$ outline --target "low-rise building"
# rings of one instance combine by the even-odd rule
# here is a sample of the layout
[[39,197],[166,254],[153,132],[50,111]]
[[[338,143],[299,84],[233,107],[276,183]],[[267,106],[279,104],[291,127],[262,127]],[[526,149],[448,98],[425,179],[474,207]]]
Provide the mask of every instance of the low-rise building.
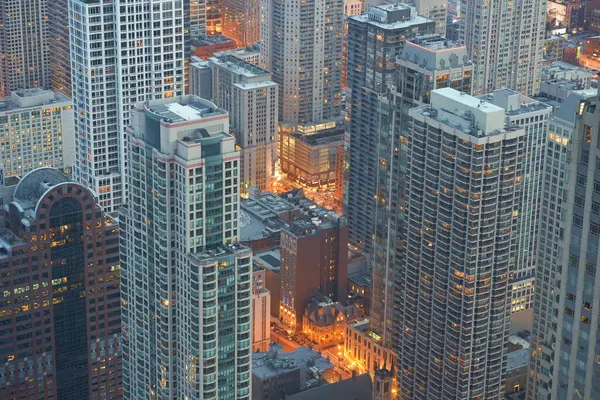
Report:
[[507,359],[506,392],[507,395],[514,393],[524,392],[526,388],[528,376],[528,369],[530,346],[529,342],[527,339],[529,336],[529,332],[521,332],[520,334],[509,336],[509,343]]
[[229,50],[233,50],[237,48],[236,42],[235,41],[220,34],[212,35],[206,35],[202,34],[190,40],[190,43],[192,54],[203,60],[205,60],[213,56],[215,53]]
[[329,384],[325,384],[309,390],[291,395],[285,397],[285,400],[314,400],[318,399],[335,400],[371,400],[373,393],[373,383],[369,374],[362,374],[349,379],[341,380],[337,382]]
[[364,311],[366,315],[370,309],[371,303],[370,301],[371,297],[371,292],[370,288],[371,284],[371,279],[369,274],[363,271],[360,271],[348,274],[348,292],[349,302],[356,305],[359,309]]
[[256,352],[252,354],[252,399],[271,400],[281,400],[283,395],[292,395],[325,383],[325,378],[333,373],[334,365],[318,353],[307,347],[301,347],[289,352],[284,352],[281,346],[272,343],[267,352]]
[[336,178],[336,153],[338,146],[343,145],[345,133],[343,125],[339,122],[330,122],[321,124],[301,125],[297,127],[281,127],[279,134],[279,159],[282,172],[292,179],[306,186],[315,187],[334,185]]
[[568,33],[574,33],[582,31],[584,29],[585,17],[585,3],[579,0],[549,0],[547,3],[547,20],[554,26],[562,26],[566,27]]
[[347,219],[317,205],[312,201],[303,196],[301,192],[289,192],[281,196],[298,207],[301,211],[302,215],[288,222],[281,233],[281,279],[280,316],[289,331],[298,331],[302,329],[304,311],[312,296],[319,293],[345,305],[347,300],[348,232]]
[[545,39],[544,50],[544,63],[550,63],[558,61],[562,61],[563,56],[564,46],[565,39],[560,36],[553,35]]
[[343,305],[338,302],[334,302],[327,298],[320,300],[315,298],[310,301],[305,310],[303,321],[303,332],[310,341],[322,347],[326,347],[330,345],[341,344],[344,342],[346,324],[361,317],[363,313],[354,305]]
[[347,359],[351,360],[350,367],[360,372],[368,372],[372,377],[376,370],[380,369],[385,365],[397,365],[397,353],[387,347],[383,346],[382,339],[377,333],[370,329],[370,324],[369,319],[364,319],[346,324],[346,329],[344,347],[344,354]]

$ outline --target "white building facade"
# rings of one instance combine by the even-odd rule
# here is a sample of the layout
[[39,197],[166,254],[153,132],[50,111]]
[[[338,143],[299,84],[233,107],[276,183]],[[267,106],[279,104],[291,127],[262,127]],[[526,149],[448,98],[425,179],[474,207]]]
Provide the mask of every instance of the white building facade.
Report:
[[34,169],[41,167],[48,167],[61,169],[70,173],[74,158],[74,145],[73,114],[71,100],[62,94],[40,89],[14,90],[10,97],[0,100],[0,164],[4,165],[4,176],[22,176]]
[[125,128],[129,125],[129,114],[134,104],[141,101],[179,96],[184,94],[184,2],[180,0],[141,1],[135,4],[117,4],[108,0],[91,1],[75,0],[70,3],[69,15],[73,103],[77,136],[74,175],[76,181],[88,187],[98,194],[100,205],[106,210],[115,211],[124,199],[126,168],[127,164]]

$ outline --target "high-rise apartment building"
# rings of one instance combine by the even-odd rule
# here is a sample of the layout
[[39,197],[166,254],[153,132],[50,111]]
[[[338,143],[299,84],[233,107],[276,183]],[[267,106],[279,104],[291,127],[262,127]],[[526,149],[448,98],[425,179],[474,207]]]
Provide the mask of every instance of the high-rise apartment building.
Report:
[[528,0],[518,5],[512,2],[489,2],[485,0],[466,0],[460,6],[460,40],[465,43],[474,65],[474,73],[473,94],[481,94],[504,88],[509,88],[528,95],[536,95],[539,89],[545,38],[546,12],[546,0]]
[[429,103],[429,97],[431,90],[449,87],[467,94],[471,94],[473,65],[468,57],[466,47],[437,34],[425,35],[407,41],[400,56],[396,59],[396,97],[400,96],[402,102],[397,106],[403,106],[406,110]]
[[206,34],[211,35],[216,35],[222,33],[222,0],[205,0],[205,18]]
[[239,47],[251,46],[260,41],[260,2],[249,0],[222,0],[222,31],[225,36],[234,40]]
[[[195,92],[199,87],[201,92],[204,87],[212,88],[210,99],[218,106],[226,110],[230,117],[230,132],[236,139],[236,143],[241,153],[241,188],[243,193],[247,193],[249,188],[253,186],[265,191],[269,188],[274,175],[277,156],[278,85],[271,80],[271,74],[267,71],[248,62],[231,55],[222,55],[208,60],[207,66],[212,71],[209,77],[206,73],[200,78],[202,82],[198,85],[192,85],[190,89],[192,94],[201,94]],[[201,68],[192,65],[190,68]]]
[[507,122],[504,109],[450,88],[431,91],[431,104],[410,110],[405,132],[407,141],[406,202],[406,250],[395,283],[399,289],[394,293],[399,337],[398,347],[399,394],[401,399],[503,399],[510,316],[509,274],[515,249],[512,231],[517,227],[517,178],[522,172],[522,151],[525,129]]
[[0,326],[0,399],[122,399],[121,342],[119,235],[117,224],[104,214],[90,190],[69,180],[61,171],[49,168],[39,168],[25,175],[17,185],[12,202],[5,204],[6,226],[0,233]]
[[363,13],[364,1],[362,0],[344,0],[344,32],[343,48],[342,69],[342,89],[346,91],[347,73],[348,49],[348,17],[355,15],[360,15]]
[[524,164],[522,174],[517,177],[517,197],[518,226],[513,234],[516,241],[516,249],[514,257],[515,264],[510,273],[511,279],[510,283],[512,292],[511,309],[513,313],[523,312],[532,313],[535,276],[535,268],[537,260],[538,242],[538,230],[542,198],[542,188],[543,170],[548,129],[548,122],[552,114],[552,106],[530,98],[510,89],[500,89],[479,98],[502,108],[506,111],[506,120],[525,129],[524,153],[523,160]]
[[50,57],[49,55],[50,75],[50,88],[55,92],[59,92],[70,98],[72,97],[71,88],[71,72],[69,34],[69,9],[68,0],[53,0],[48,2],[49,16],[49,35],[48,42]]
[[446,36],[446,29],[448,9],[448,0],[408,0],[406,3],[414,6],[419,16],[420,15],[429,18],[435,21],[435,34],[442,36]]
[[260,58],[261,66],[272,73],[273,80],[279,84],[279,121],[292,125],[329,120],[340,120],[341,102],[343,19],[344,0],[310,0],[306,3],[301,3],[297,0],[285,1],[262,0],[260,4],[261,10],[261,54]]
[[598,264],[597,250],[600,236],[599,164],[600,156],[598,127],[600,122],[597,111],[599,103],[596,93],[592,94],[588,92],[572,92],[549,122],[541,204],[541,219],[539,227],[539,246],[536,270],[536,294],[534,300],[534,317],[527,399],[531,400],[548,399],[600,399],[600,389],[597,378],[600,372],[599,355],[600,328],[597,309],[600,300],[597,268]]
[[466,48],[437,35],[427,35],[407,41],[400,56],[396,60],[395,87],[388,93],[388,97],[382,102],[384,111],[390,115],[390,123],[384,126],[378,133],[378,163],[376,167],[376,180],[375,225],[373,247],[373,256],[371,262],[371,288],[372,298],[370,314],[370,328],[378,333],[384,346],[395,349],[398,327],[397,322],[394,318],[394,302],[395,276],[398,267],[401,263],[405,246],[404,232],[405,228],[405,181],[407,165],[406,153],[407,139],[404,130],[409,109],[429,103],[431,90],[443,88],[455,88],[469,95],[471,82],[472,66],[467,57]]
[[348,40],[348,58],[346,107],[350,119],[346,133],[350,140],[349,157],[348,198],[346,214],[348,218],[350,227],[349,237],[351,244],[368,252],[372,251],[374,224],[379,132],[387,129],[391,115],[385,94],[391,93],[389,87],[395,83],[396,59],[402,52],[405,41],[426,34],[433,34],[435,27],[435,21],[417,15],[414,7],[401,4],[392,4],[372,7],[368,13],[358,16],[349,17]]
[[206,18],[207,14],[206,5],[206,0],[188,0],[189,8],[189,38],[195,38],[201,35],[207,35]]
[[48,88],[50,83],[49,70],[50,61],[49,44],[49,2],[45,0],[33,0],[29,1],[13,0],[2,0],[0,4],[0,96],[7,96],[12,91],[20,89],[39,88]]
[[123,200],[127,162],[125,129],[129,124],[129,114],[134,104],[141,101],[179,96],[184,94],[184,2],[177,0],[162,0],[138,6],[114,3],[108,0],[72,0],[70,4],[69,14],[74,122],[74,127],[77,134],[75,164],[73,171],[76,181],[88,187],[98,194],[100,205],[109,211],[116,210]]
[[22,176],[39,167],[55,167],[70,172],[74,159],[74,147],[73,114],[71,100],[62,94],[40,89],[14,90],[10,96],[0,101],[0,162],[3,166],[5,176]]
[[250,250],[236,243],[238,237],[240,156],[235,147],[235,138],[228,134],[229,118],[227,112],[196,96],[184,96],[177,99],[161,99],[137,104],[132,114],[132,125],[128,128],[130,163],[128,174],[129,189],[125,205],[120,208],[123,318],[123,382],[125,398],[194,399],[249,399],[250,387],[251,344],[252,254]]

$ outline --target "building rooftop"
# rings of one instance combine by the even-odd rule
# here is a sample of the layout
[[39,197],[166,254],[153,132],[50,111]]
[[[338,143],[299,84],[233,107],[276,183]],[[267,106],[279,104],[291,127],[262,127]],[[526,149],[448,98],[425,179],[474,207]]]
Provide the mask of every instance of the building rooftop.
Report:
[[250,57],[254,57],[259,55],[260,51],[260,43],[256,42],[254,45],[243,48],[241,48],[219,52],[213,54],[218,57],[225,55],[230,55],[244,59]]
[[517,350],[507,353],[507,371],[509,371],[527,366],[529,362],[529,348],[524,348]]
[[432,19],[417,15],[416,9],[412,6],[400,3],[394,3],[375,6],[371,7],[368,13],[349,17],[352,20],[363,23],[368,23],[382,29],[389,30],[407,29],[413,26],[428,23],[435,23]]
[[471,65],[472,63],[467,54],[466,47],[445,38],[439,35],[426,35],[415,39],[407,41],[399,58],[401,60],[415,64],[430,71],[447,69],[460,67],[464,65]]
[[427,118],[433,119],[454,129],[460,135],[465,134],[471,137],[484,137],[488,138],[498,135],[513,132],[517,135],[525,133],[521,127],[505,121],[505,110],[501,107],[451,88],[444,88],[431,91],[431,104],[410,110],[411,115],[419,114]]
[[307,347],[299,347],[292,351],[288,352],[284,352],[281,346],[271,343],[270,347],[268,352],[256,352],[252,354],[252,374],[260,379],[268,379],[290,372],[299,368],[315,368],[317,373],[321,374],[333,368],[335,366],[317,352]]
[[239,243],[231,243],[229,244],[223,244],[206,250],[202,252],[192,253],[188,254],[192,261],[200,263],[205,263],[207,262],[212,263],[216,259],[220,258],[234,255],[238,255],[242,256],[246,254],[250,256],[251,252],[249,248]]
[[505,113],[508,117],[519,116],[525,114],[537,112],[545,109],[550,114],[552,107],[545,103],[523,95],[516,91],[509,89],[500,89],[493,92],[479,96],[478,98],[490,103],[498,106],[504,109]]
[[335,383],[324,385],[288,396],[286,396],[286,400],[313,400],[317,399],[338,400],[372,400],[373,383],[368,372],[351,378],[339,381]]
[[191,101],[184,104],[177,102],[173,102],[161,104],[153,104],[145,105],[147,112],[152,114],[158,117],[162,120],[168,123],[175,123],[196,120],[213,117],[219,115],[228,114],[225,110],[220,109],[213,103],[195,96],[191,96]]
[[562,104],[557,109],[554,114],[554,118],[560,119],[569,123],[574,124],[578,114],[579,106],[580,102],[598,96],[598,89],[587,89],[589,90],[575,91],[571,92]]
[[235,42],[234,40],[220,34],[214,35],[206,35],[202,34],[194,38],[191,39],[190,44],[193,46],[208,46],[218,44]]
[[45,90],[37,88],[32,89],[24,89],[13,91],[9,97],[0,98],[0,114],[30,108],[39,107],[45,105],[49,105],[61,103],[70,103],[71,99],[60,93],[56,93],[50,90]]
[[307,135],[299,133],[293,133],[294,136],[312,146],[326,145],[335,142],[344,140],[345,131],[343,125],[339,125],[333,128],[326,129],[317,133]]
[[58,184],[72,182],[67,175],[57,169],[46,167],[33,170],[22,177],[17,186],[14,193],[14,201],[18,203],[23,210],[34,208],[41,197],[49,190]]
[[327,229],[336,226],[345,226],[347,222],[346,218],[322,207],[304,196],[302,190],[294,190],[282,194],[281,197],[293,204],[299,209],[301,214],[292,220],[289,225],[289,230],[299,236],[308,236],[313,234],[319,229]]
[[280,271],[281,260],[280,259],[280,249],[278,248],[268,250],[259,252],[255,252],[253,258],[253,262],[264,268],[277,273]]
[[269,80],[271,76],[270,72],[251,63],[235,56],[234,54],[222,53],[218,56],[210,57],[209,62],[213,63],[227,69],[236,74],[248,77],[264,77]]
[[371,279],[369,274],[365,272],[361,271],[360,271],[348,275],[348,279],[360,286],[370,287],[371,283]]

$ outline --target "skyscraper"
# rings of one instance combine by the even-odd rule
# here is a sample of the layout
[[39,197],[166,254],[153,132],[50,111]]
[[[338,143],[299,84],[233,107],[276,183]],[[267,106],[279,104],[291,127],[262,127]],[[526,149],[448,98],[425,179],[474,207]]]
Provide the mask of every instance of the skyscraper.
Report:
[[235,40],[238,47],[242,47],[251,46],[260,41],[260,2],[251,0],[222,0],[222,31],[225,36]]
[[395,277],[399,289],[395,294],[399,338],[398,349],[399,393],[401,399],[502,399],[510,316],[510,293],[508,284],[512,255],[515,250],[512,232],[517,225],[517,193],[515,180],[522,170],[521,148],[525,134],[524,129],[505,121],[505,110],[450,88],[431,91],[431,104],[410,110],[408,124],[405,130],[407,140],[406,207],[406,252],[399,273]]
[[466,55],[466,48],[437,35],[427,35],[407,41],[400,56],[396,60],[395,87],[388,93],[389,99],[384,102],[385,112],[390,114],[390,123],[378,132],[378,163],[376,167],[376,183],[375,226],[373,246],[373,257],[371,261],[371,290],[372,298],[370,314],[371,329],[375,330],[382,339],[382,343],[389,348],[396,348],[398,323],[394,315],[394,293],[398,286],[394,284],[398,268],[402,263],[405,246],[405,183],[407,167],[406,151],[408,142],[404,129],[407,123],[408,112],[411,108],[430,103],[430,92],[436,89],[451,87],[470,94],[472,66]]
[[228,134],[229,118],[227,112],[195,96],[184,96],[177,99],[161,99],[137,104],[132,114],[132,123],[127,132],[130,136],[128,182],[127,200],[120,210],[122,284],[124,344],[124,397],[128,399],[155,397],[161,399],[250,399],[252,252],[237,243],[239,210],[239,153],[235,148],[235,139]]
[[216,105],[226,110],[230,117],[230,130],[236,139],[236,143],[241,151],[241,180],[242,192],[247,193],[249,188],[253,186],[263,190],[269,188],[275,172],[275,165],[277,155],[278,85],[271,80],[271,74],[267,71],[248,62],[231,55],[224,55],[210,58],[207,64],[211,71],[211,76],[203,75],[200,79],[203,83],[191,87],[191,94],[201,94],[196,92],[207,86],[213,90],[210,97]]
[[0,399],[55,399],[74,400],[99,398],[122,399],[121,356],[121,327],[119,283],[119,232],[116,223],[104,214],[90,190],[69,180],[61,171],[49,168],[39,168],[25,175],[17,185],[12,202],[5,204],[6,226],[0,233],[0,265],[2,288],[0,295]]
[[35,88],[48,88],[50,83],[49,70],[50,59],[49,48],[49,15],[48,2],[44,0],[23,1],[19,0],[2,0],[0,4],[0,96],[8,95],[12,90]]
[[461,4],[460,15],[460,38],[466,45],[474,65],[474,73],[473,94],[481,94],[505,87],[529,95],[537,94],[539,89],[545,37],[546,11],[546,0],[527,0],[518,4],[510,1],[498,2],[490,2],[486,0],[467,0]]
[[343,22],[343,0],[309,0],[306,4],[295,1],[284,1],[262,0],[260,4],[261,10],[261,52],[260,61],[262,67],[272,72],[273,80],[279,84],[279,122],[295,125],[341,118],[341,89]]
[[189,4],[189,13],[190,19],[189,34],[190,38],[195,38],[201,35],[205,35],[207,30],[206,23],[206,0],[188,0]]
[[49,34],[48,42],[50,57],[49,55],[50,75],[50,88],[55,92],[59,92],[70,98],[72,97],[71,88],[71,76],[69,22],[69,9],[68,0],[52,0],[48,1],[49,15]]
[[552,113],[552,106],[530,98],[510,89],[501,89],[479,97],[506,110],[506,120],[525,129],[525,136],[522,174],[516,178],[517,182],[518,199],[518,225],[514,234],[516,249],[514,260],[515,264],[511,272],[511,288],[512,298],[511,312],[516,313],[522,312],[531,313],[533,306],[535,274],[537,259],[538,230],[542,198],[543,168],[545,159],[548,128],[548,122]]
[[600,235],[599,167],[600,153],[598,145],[600,119],[597,112],[599,101],[596,93],[582,92],[572,92],[550,120],[548,134],[539,230],[539,247],[536,271],[536,294],[534,300],[534,317],[527,399],[600,399],[600,388],[597,383],[600,372],[599,355],[600,328],[597,309],[599,301],[598,247]]
[[417,15],[413,7],[400,4],[391,4],[371,8],[368,14],[349,17],[348,49],[347,92],[346,105],[350,118],[346,133],[350,138],[350,143],[347,216],[349,221],[350,231],[349,235],[350,243],[367,251],[372,251],[374,224],[377,168],[380,132],[388,129],[391,114],[387,100],[387,93],[391,93],[389,87],[394,84],[397,57],[401,54],[405,41],[421,35],[434,33],[435,21]]
[[410,0],[406,2],[409,4],[414,5],[419,15],[429,18],[435,21],[435,33],[441,36],[446,36],[447,13],[448,5],[448,0]]
[[123,200],[127,162],[125,129],[129,124],[129,114],[134,104],[140,101],[184,95],[184,2],[177,0],[161,0],[139,6],[120,4],[107,0],[72,0],[70,4],[69,16],[73,94],[74,126],[77,133],[75,166],[73,171],[75,179],[98,194],[100,204],[108,211],[116,210]]

